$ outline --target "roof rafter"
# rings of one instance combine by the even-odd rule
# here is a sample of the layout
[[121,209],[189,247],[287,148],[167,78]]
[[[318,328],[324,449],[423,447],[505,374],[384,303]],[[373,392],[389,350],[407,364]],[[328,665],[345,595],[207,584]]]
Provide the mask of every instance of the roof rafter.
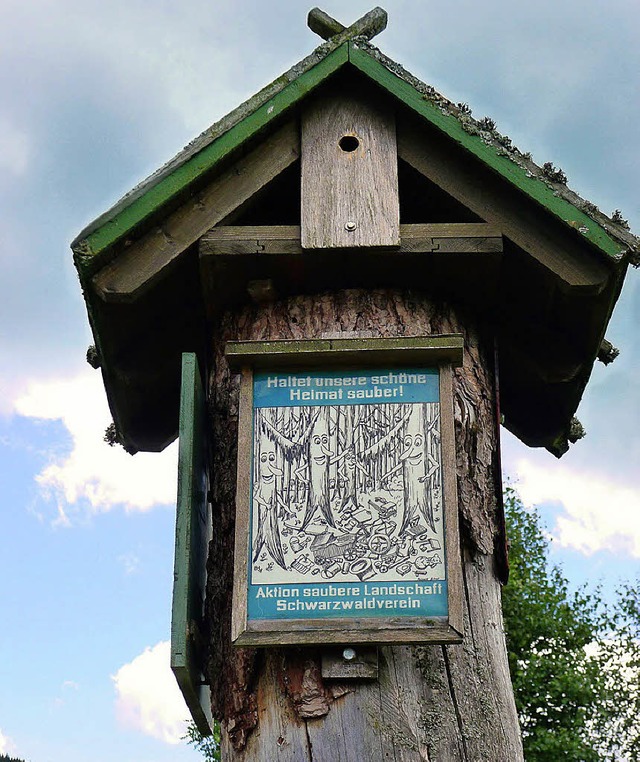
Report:
[[281,128],[263,143],[214,180],[208,187],[174,212],[139,240],[130,245],[123,254],[93,276],[93,287],[104,301],[132,301],[155,282],[162,274],[185,250],[211,228],[252,197],[297,159],[300,153],[298,124],[294,120]]

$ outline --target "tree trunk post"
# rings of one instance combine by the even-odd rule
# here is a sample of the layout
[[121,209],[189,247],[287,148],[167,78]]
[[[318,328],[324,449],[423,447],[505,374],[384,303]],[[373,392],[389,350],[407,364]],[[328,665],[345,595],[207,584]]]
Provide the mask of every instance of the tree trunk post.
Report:
[[[237,762],[354,762],[389,759],[397,762],[449,760],[511,762],[524,758],[508,666],[501,610],[500,581],[505,571],[493,341],[490,329],[454,306],[435,302],[415,292],[348,290],[251,305],[223,313],[213,325],[209,382],[209,411],[213,443],[210,468],[214,527],[208,562],[207,617],[210,628],[208,674],[214,715],[222,720],[222,759]],[[231,627],[239,376],[230,370],[224,355],[226,341],[370,337],[427,336],[461,332],[465,338],[464,366],[454,372],[454,405],[458,493],[464,596],[464,640],[460,645],[380,646],[378,680],[336,681],[321,678],[322,647],[241,649],[231,646]]]

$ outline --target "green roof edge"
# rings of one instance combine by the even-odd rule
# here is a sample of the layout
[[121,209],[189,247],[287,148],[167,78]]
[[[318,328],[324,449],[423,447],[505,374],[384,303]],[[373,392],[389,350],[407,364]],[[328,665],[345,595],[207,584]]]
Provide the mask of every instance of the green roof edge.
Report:
[[390,68],[398,68],[408,79],[414,79],[373,47],[357,39],[344,42],[310,64],[306,63],[315,55],[323,55],[322,46],[302,63],[308,66],[298,76],[290,77],[296,66],[281,76],[229,115],[251,107],[253,101],[266,92],[274,92],[256,108],[167,173],[127,204],[125,196],[113,209],[113,217],[100,218],[86,228],[72,244],[76,257],[76,264],[81,274],[88,275],[102,264],[102,255],[165,205],[180,196],[195,181],[243,144],[293,107],[304,97],[347,63],[351,65],[480,160],[613,260],[619,261],[625,250],[624,244],[609,234],[595,219],[561,196],[540,177],[533,174],[510,157],[499,153],[499,147],[466,130],[459,118]]
[[[82,256],[79,262],[80,268],[109,248],[147,218],[186,189],[192,182],[201,176],[245,142],[287,111],[328,77],[348,62],[348,44],[344,43],[312,67],[287,84],[272,97],[177,168],[99,227],[88,234],[82,243]],[[78,238],[71,246],[80,248]],[[278,80],[271,84],[276,85]]]
[[617,261],[625,248],[613,238],[592,218],[566,200],[554,194],[553,190],[541,179],[527,174],[527,170],[507,157],[499,155],[495,147],[487,144],[479,136],[468,133],[455,115],[444,112],[424,94],[390,70],[366,51],[360,49],[357,43],[349,42],[349,60],[356,68],[443,132],[531,198],[543,206],[571,228],[582,233],[583,237]]

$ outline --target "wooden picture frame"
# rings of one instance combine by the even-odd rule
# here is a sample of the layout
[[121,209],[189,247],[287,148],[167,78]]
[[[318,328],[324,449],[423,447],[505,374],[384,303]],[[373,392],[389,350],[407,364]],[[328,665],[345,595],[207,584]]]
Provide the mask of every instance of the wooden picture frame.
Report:
[[241,372],[238,449],[232,640],[238,647],[308,644],[460,643],[463,633],[463,602],[458,520],[453,405],[452,368],[462,364],[463,338],[460,334],[421,338],[316,340],[265,342],[229,342],[225,352],[232,368]]

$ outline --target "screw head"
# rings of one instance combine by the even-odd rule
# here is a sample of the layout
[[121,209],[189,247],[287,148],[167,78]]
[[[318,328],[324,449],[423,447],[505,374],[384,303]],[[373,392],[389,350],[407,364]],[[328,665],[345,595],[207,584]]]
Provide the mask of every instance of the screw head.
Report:
[[345,229],[349,232],[351,232],[355,231],[357,227],[356,223],[352,221],[348,221],[345,225]]
[[346,661],[350,661],[354,659],[356,657],[356,653],[355,649],[348,647],[343,650],[343,657]]

